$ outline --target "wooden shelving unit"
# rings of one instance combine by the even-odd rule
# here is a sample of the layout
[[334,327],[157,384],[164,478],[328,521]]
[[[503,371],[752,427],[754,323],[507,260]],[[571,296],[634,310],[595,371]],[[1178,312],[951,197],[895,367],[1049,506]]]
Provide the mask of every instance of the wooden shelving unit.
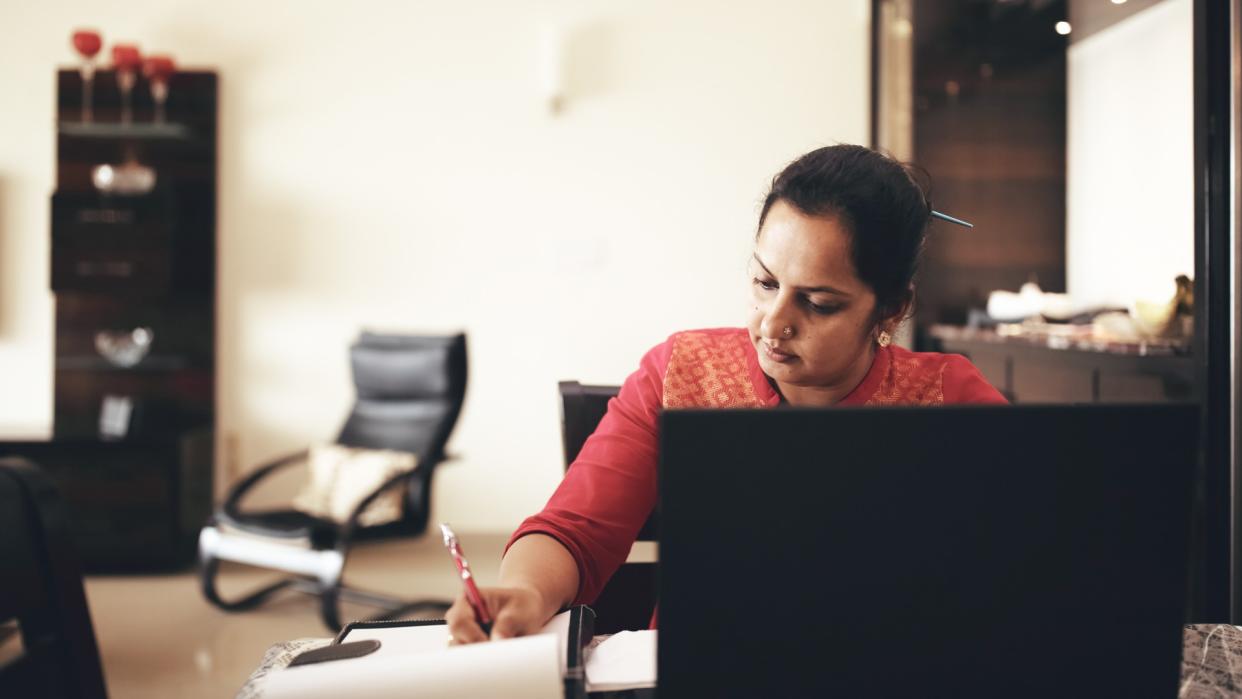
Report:
[[[96,73],[93,123],[82,123],[80,76],[76,71],[60,70],[57,76],[57,180],[51,199],[51,288],[56,298],[53,435],[51,441],[0,443],[0,453],[30,456],[52,475],[70,507],[81,555],[87,570],[176,568],[193,561],[197,531],[211,511],[215,375],[216,158],[217,75],[209,71],[180,72],[171,79],[165,123],[155,123],[149,86],[140,78],[133,92],[133,121],[120,123],[120,96],[112,70]],[[90,179],[95,165],[136,162],[156,171],[155,188],[138,196],[98,191]],[[133,366],[108,359],[96,346],[100,332],[124,335],[139,327],[151,334],[150,352]],[[119,402],[127,407],[117,428],[116,415],[104,413]]]

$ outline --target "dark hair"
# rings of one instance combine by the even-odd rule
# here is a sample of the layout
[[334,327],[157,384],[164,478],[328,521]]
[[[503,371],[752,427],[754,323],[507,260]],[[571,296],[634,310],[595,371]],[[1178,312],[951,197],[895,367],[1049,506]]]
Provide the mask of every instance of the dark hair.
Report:
[[763,204],[758,226],[760,231],[769,211],[777,201],[785,201],[807,216],[835,216],[850,233],[854,266],[860,278],[876,294],[878,314],[882,317],[896,312],[910,300],[910,286],[917,270],[932,206],[926,188],[914,179],[912,168],[876,151],[858,145],[834,145],[811,151],[788,165],[775,178]]

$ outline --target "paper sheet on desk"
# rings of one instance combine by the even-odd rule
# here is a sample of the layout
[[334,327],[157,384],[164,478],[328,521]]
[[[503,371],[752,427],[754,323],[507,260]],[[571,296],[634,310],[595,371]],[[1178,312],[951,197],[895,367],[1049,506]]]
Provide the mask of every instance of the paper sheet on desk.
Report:
[[[391,653],[383,655],[379,652],[357,659],[334,661],[286,669],[268,676],[262,692],[264,699],[338,699],[342,697],[367,697],[373,699],[402,699],[413,696],[441,699],[476,699],[480,697],[507,697],[513,699],[551,699],[563,696],[564,690],[557,649],[564,642],[552,635],[538,635],[496,642],[444,648],[446,632],[441,633],[441,650],[434,652]],[[421,629],[446,627],[416,627]]]
[[654,630],[639,631],[624,631],[605,638],[588,650],[585,664],[587,691],[613,691],[654,687],[657,681],[657,642],[658,632]]
[[[445,651],[447,647],[448,633],[447,626],[441,624],[413,627],[402,627],[355,629],[342,640],[348,642],[363,640],[379,640],[382,645],[376,655],[423,653]],[[538,633],[551,635],[558,639],[567,639],[571,621],[571,613],[567,611],[554,616]],[[561,643],[557,645],[560,667],[563,675],[566,669],[567,661],[566,647]]]
[[487,696],[525,697],[561,697],[567,660],[565,642],[568,637],[571,613],[566,611],[554,617],[536,636],[465,646],[448,647],[448,629],[444,624],[352,629],[342,641],[347,642],[373,639],[381,642],[381,647],[373,654],[359,658],[286,669],[268,676],[261,692],[262,699],[308,698],[354,696],[377,697],[407,697],[416,688],[418,696],[450,699]]

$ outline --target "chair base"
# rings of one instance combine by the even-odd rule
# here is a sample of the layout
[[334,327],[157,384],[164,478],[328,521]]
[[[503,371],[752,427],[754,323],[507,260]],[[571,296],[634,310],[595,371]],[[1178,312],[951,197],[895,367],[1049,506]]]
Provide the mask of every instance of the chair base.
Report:
[[[214,606],[229,612],[238,612],[256,608],[284,589],[317,596],[320,601],[320,614],[325,625],[335,633],[341,628],[340,601],[346,601],[382,608],[372,619],[392,619],[414,611],[435,610],[444,613],[452,603],[446,600],[404,600],[387,595],[348,587],[341,584],[345,555],[337,549],[319,550],[310,547],[309,542],[275,543],[242,534],[229,532],[213,524],[204,527],[199,538],[200,583],[203,594]],[[269,569],[273,568],[293,575],[259,587],[231,601],[223,598],[215,585],[220,561],[230,561]]]

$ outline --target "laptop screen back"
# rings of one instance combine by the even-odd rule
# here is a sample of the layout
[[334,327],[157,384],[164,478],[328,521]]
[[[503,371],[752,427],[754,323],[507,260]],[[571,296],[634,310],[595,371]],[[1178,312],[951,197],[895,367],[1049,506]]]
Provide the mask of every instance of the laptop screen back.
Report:
[[1198,411],[1192,406],[1137,406],[886,408],[808,410],[668,411],[661,428],[660,696],[893,696],[948,697],[1176,696],[1186,592],[1190,495],[1196,460]]

